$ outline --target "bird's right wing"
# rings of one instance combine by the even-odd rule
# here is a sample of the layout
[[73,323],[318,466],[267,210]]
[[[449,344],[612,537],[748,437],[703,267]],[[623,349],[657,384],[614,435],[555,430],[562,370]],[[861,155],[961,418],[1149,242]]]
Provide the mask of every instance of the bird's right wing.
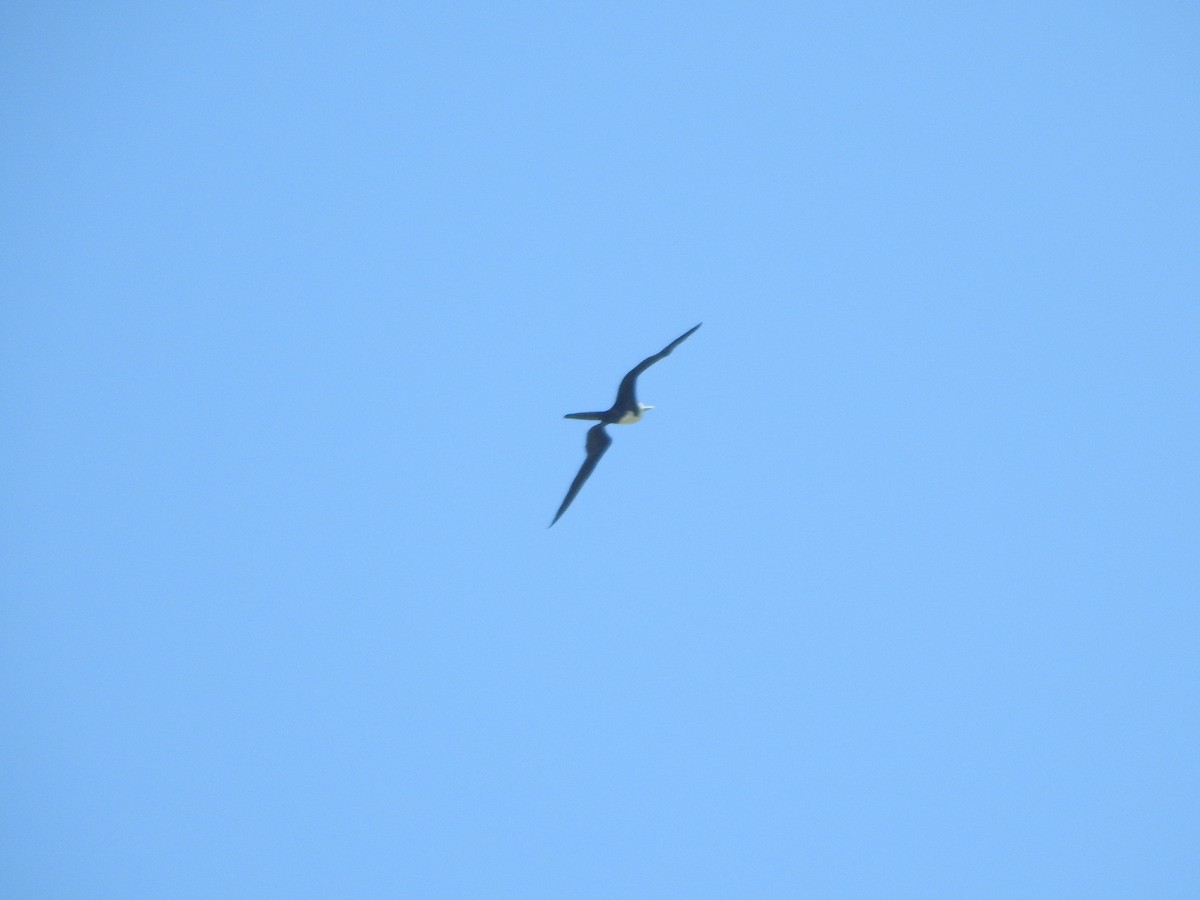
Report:
[[601,458],[611,444],[611,439],[606,432],[604,423],[599,423],[587,431],[586,446],[587,456],[571,485],[551,524],[551,528],[565,512],[594,469]]
[[655,363],[666,357],[681,343],[698,329],[702,322],[689,330],[666,346],[663,350],[647,358],[640,363],[623,378],[618,390],[617,399],[614,405],[623,408],[633,407],[636,402],[635,391],[637,377]]

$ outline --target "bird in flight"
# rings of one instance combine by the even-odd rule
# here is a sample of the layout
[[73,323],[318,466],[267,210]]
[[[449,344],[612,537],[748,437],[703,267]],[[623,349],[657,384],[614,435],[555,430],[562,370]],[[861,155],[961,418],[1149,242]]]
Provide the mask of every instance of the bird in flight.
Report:
[[667,356],[680,344],[700,327],[701,322],[667,345],[664,349],[642,361],[625,375],[620,384],[614,404],[608,410],[600,412],[586,412],[567,414],[565,418],[588,420],[599,422],[588,430],[586,438],[586,457],[550,525],[551,528],[568,508],[610,445],[612,440],[605,431],[605,426],[611,424],[632,424],[640,421],[645,411],[654,407],[637,402],[635,392],[637,377],[652,365]]

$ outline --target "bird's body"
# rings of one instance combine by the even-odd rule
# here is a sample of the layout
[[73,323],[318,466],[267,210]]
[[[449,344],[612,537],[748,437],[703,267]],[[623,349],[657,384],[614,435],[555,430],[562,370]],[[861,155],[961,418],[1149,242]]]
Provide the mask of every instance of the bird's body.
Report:
[[654,407],[638,403],[634,407],[622,410],[613,409],[603,412],[581,413],[567,414],[564,418],[569,418],[599,421],[609,424],[618,424],[622,425],[633,424],[641,420],[645,411]]
[[599,423],[588,430],[586,442],[586,458],[570,487],[552,522],[551,526],[563,515],[611,443],[611,439],[604,429],[607,424],[633,424],[641,420],[645,411],[654,408],[637,402],[635,393],[637,377],[652,365],[668,355],[683,341],[699,328],[698,324],[665,347],[662,351],[647,358],[627,373],[620,384],[615,402],[608,410],[567,414],[565,418],[595,421]]

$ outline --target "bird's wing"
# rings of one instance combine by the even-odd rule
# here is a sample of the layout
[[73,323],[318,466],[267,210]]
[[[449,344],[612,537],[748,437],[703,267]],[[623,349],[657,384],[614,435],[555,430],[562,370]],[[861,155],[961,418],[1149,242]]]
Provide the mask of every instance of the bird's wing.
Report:
[[681,343],[699,328],[702,323],[695,326],[673,341],[658,353],[648,357],[631,370],[622,380],[619,387],[615,406],[621,408],[630,408],[636,404],[635,390],[637,377],[652,365],[667,356]]
[[610,445],[611,439],[606,432],[604,423],[600,423],[589,429],[587,433],[586,444],[587,455],[569,489],[552,522],[551,526],[563,515]]

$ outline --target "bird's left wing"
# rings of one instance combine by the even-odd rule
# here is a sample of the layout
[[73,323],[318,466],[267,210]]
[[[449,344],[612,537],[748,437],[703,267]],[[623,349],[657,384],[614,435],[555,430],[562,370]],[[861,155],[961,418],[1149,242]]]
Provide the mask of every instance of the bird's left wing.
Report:
[[565,512],[610,445],[611,439],[606,432],[604,422],[594,426],[588,430],[586,440],[586,448],[587,456],[571,485],[550,526],[552,527]]

